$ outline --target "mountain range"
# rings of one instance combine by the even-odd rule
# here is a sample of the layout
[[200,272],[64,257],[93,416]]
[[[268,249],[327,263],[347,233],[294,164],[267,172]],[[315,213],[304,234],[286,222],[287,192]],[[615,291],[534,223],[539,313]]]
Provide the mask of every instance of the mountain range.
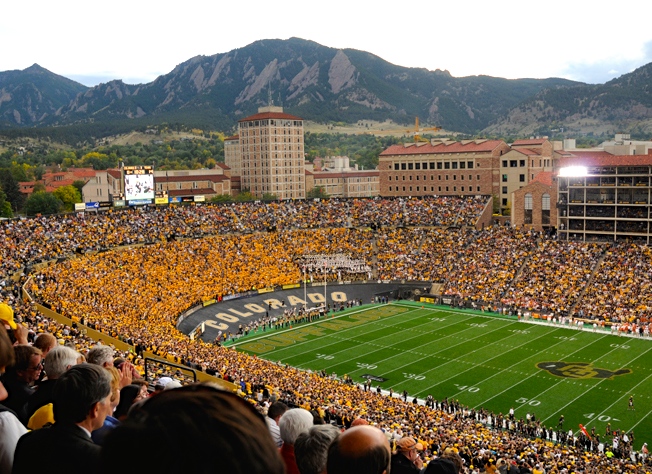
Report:
[[197,127],[227,130],[242,118],[271,102],[304,119],[325,123],[391,119],[399,123],[412,123],[417,115],[425,123],[436,125],[446,130],[468,134],[524,135],[564,129],[568,132],[610,134],[616,132],[649,133],[652,129],[651,63],[602,85],[591,85],[558,78],[536,79],[506,79],[487,76],[454,77],[447,71],[396,66],[370,53],[352,49],[336,49],[298,38],[285,40],[261,40],[226,53],[191,58],[150,83],[133,85],[115,80],[90,88],[49,71],[36,64],[24,70],[0,72],[0,129],[47,127],[94,124],[94,134],[109,133],[117,126],[135,127],[164,122],[178,122]]

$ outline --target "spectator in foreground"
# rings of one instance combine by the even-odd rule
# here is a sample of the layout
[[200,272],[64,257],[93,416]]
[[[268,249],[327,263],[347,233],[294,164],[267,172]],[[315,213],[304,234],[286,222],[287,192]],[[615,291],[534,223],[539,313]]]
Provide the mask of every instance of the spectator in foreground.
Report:
[[16,448],[13,470],[14,474],[26,474],[36,472],[64,472],[68,474],[84,474],[98,472],[100,468],[100,447],[92,442],[91,433],[102,426],[106,417],[111,412],[111,375],[104,369],[92,364],[80,364],[71,368],[60,377],[54,389],[54,417],[56,421],[54,425],[28,433],[21,437]]
[[299,470],[301,474],[321,474],[326,472],[326,468],[328,449],[330,445],[340,434],[340,430],[333,425],[327,424],[320,424],[312,427],[309,432],[299,434],[294,445],[296,461]]
[[[0,472],[5,473],[10,473],[13,464],[15,447],[20,437],[28,431],[26,429],[11,410],[0,404]],[[14,352],[13,347],[4,327],[0,324],[0,374],[4,373],[5,367],[14,363]],[[0,401],[4,400],[7,396],[7,392],[0,381]]]
[[404,437],[396,442],[396,451],[393,453],[391,461],[391,470],[392,474],[400,474],[419,473],[423,466],[423,462],[419,454],[419,444],[411,437]]
[[58,346],[48,352],[44,359],[44,369],[47,375],[46,379],[39,383],[35,393],[29,397],[27,404],[27,417],[30,418],[37,410],[43,406],[53,402],[53,393],[56,380],[67,370],[76,364],[80,355],[77,351],[65,346]]
[[26,426],[28,421],[27,412],[27,404],[30,397],[35,393],[33,385],[35,381],[39,379],[43,367],[41,351],[33,346],[27,345],[14,345],[15,361],[13,366],[9,367],[3,377],[3,383],[8,392],[8,396],[4,405],[14,411],[17,415],[19,420]]
[[362,425],[351,428],[335,439],[329,448],[327,462],[327,474],[386,474],[390,473],[391,451],[388,440],[383,432],[377,428],[367,425]]
[[278,424],[281,417],[288,409],[287,405],[282,402],[279,401],[272,403],[268,409],[266,420],[270,433],[278,448],[282,447],[283,441],[281,438],[280,432]]
[[[107,436],[102,454],[102,473],[111,474],[121,471],[128,465],[130,472],[144,472],[152,470],[152,459],[144,453],[169,453],[164,462],[158,464],[155,469],[158,474],[186,472],[195,474],[212,473],[218,471],[233,474],[284,474],[284,464],[262,418],[251,405],[236,395],[205,385],[196,384],[165,391],[144,401],[141,407],[136,407],[125,421]],[[130,457],[125,465],[125,453],[133,453],[135,449],[140,455]]]
[[280,433],[283,443],[280,452],[286,467],[287,474],[300,474],[296,461],[294,449],[294,444],[298,436],[302,433],[307,433],[313,425],[313,415],[307,410],[300,408],[293,408],[284,413],[279,422]]

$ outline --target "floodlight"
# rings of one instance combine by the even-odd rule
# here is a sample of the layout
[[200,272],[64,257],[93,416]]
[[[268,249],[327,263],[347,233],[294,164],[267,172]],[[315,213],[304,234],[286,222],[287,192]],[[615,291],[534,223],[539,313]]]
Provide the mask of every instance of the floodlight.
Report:
[[588,172],[587,167],[583,166],[568,166],[559,170],[559,177],[582,177],[587,176]]

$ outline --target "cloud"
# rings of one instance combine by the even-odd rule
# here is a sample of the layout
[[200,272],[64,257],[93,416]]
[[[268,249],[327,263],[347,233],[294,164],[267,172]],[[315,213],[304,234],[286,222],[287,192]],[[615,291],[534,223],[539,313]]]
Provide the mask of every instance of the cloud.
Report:
[[574,80],[591,84],[602,84],[628,73],[629,73],[642,66],[652,62],[652,41],[649,41],[642,46],[641,56],[635,57],[628,57],[606,58],[590,63],[585,63],[579,62],[567,65],[560,72],[561,76]]

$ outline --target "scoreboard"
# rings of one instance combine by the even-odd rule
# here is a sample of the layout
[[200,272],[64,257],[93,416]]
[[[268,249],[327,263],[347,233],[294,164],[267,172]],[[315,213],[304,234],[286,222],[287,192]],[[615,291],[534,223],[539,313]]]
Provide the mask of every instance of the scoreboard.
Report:
[[143,200],[153,200],[155,196],[154,179],[154,171],[152,166],[123,166],[124,176],[124,180],[125,198],[128,201]]

